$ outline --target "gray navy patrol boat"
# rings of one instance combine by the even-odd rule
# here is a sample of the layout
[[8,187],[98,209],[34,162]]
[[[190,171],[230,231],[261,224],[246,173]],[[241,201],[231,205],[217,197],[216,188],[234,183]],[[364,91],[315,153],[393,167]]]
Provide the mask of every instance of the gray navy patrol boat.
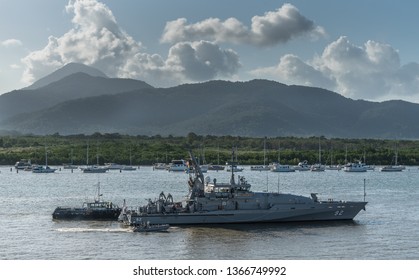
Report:
[[352,220],[361,210],[365,210],[366,201],[336,201],[331,199],[324,201],[320,201],[315,193],[311,194],[311,197],[289,194],[261,192],[250,192],[251,185],[240,175],[236,183],[233,170],[229,183],[218,183],[215,179],[211,183],[207,176],[206,180],[193,154],[190,151],[191,161],[195,172],[191,173],[188,181],[189,193],[185,201],[174,202],[171,194],[166,195],[162,192],[159,197],[153,201],[149,199],[147,205],[131,210],[123,207],[119,220],[128,225],[134,225],[144,221],[153,224],[185,225],[202,224],[229,224],[242,223],[285,222]]

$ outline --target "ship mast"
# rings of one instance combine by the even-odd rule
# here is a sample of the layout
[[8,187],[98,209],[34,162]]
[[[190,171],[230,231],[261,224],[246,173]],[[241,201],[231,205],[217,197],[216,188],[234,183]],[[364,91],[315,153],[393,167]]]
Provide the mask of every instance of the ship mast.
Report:
[[200,167],[198,164],[196,159],[193,154],[191,150],[189,150],[189,154],[192,162],[193,167],[195,171],[195,179],[193,182],[191,197],[192,198],[193,198],[198,195],[198,196],[202,194],[204,191],[204,176]]
[[[230,163],[229,163],[231,166],[231,175],[230,184],[233,185],[235,184],[234,172],[234,168],[237,167],[238,162],[236,161],[234,161],[235,155],[235,150],[233,146],[232,153],[232,159]],[[236,158],[237,160],[237,156],[236,154]],[[237,150],[237,147],[236,148]]]

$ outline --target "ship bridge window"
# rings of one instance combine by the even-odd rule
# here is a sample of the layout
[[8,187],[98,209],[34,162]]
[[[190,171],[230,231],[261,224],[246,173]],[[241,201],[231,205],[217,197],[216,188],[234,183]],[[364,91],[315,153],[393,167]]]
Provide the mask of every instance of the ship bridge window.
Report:
[[215,193],[216,192],[220,192],[225,193],[226,192],[230,192],[230,188],[226,188],[222,187],[224,188],[214,188]]

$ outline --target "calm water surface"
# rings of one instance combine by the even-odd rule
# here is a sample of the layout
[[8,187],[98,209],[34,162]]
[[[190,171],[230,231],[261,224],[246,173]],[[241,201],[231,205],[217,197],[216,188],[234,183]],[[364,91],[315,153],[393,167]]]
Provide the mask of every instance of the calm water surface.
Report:
[[[103,174],[84,174],[77,170],[62,170],[52,174],[34,174],[22,171],[18,173],[3,165],[0,169],[0,199],[1,203],[0,220],[0,259],[37,260],[78,260],[91,259],[98,260],[171,259],[175,260],[188,259],[322,259],[326,260],[337,259],[419,259],[419,169],[413,166],[402,172],[384,173],[377,170],[359,174],[340,171],[281,173],[251,171],[248,166],[242,173],[251,184],[254,191],[262,191],[290,193],[305,195],[315,192],[323,199],[354,200],[363,200],[365,178],[368,206],[352,222],[266,224],[217,226],[171,227],[168,233],[133,233],[116,222],[53,221],[51,215],[56,206],[80,206],[84,200],[94,198],[96,191],[96,184],[100,182],[104,199],[121,205],[124,198],[130,206],[143,205],[148,198],[157,198],[160,192],[171,193],[176,200],[181,200],[187,193],[187,174],[153,170],[147,165],[136,171],[126,172],[113,171]],[[229,173],[225,171],[209,171],[206,175],[221,181],[228,181]]]

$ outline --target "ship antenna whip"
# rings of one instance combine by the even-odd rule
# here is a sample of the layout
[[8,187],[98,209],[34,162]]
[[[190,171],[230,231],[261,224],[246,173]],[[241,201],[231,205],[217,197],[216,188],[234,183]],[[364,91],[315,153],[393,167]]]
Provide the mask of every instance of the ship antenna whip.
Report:
[[366,180],[364,177],[364,203],[366,199],[365,200],[366,196]]
[[233,146],[232,151],[232,159],[230,163],[231,167],[231,176],[230,183],[231,185],[235,185],[234,171],[234,167],[238,165],[237,164],[234,160],[235,151]]
[[101,201],[100,200],[100,198],[102,195],[100,192],[100,181],[98,181],[97,186],[97,202]]
[[268,172],[266,172],[266,184],[267,190],[269,187],[269,179]]

